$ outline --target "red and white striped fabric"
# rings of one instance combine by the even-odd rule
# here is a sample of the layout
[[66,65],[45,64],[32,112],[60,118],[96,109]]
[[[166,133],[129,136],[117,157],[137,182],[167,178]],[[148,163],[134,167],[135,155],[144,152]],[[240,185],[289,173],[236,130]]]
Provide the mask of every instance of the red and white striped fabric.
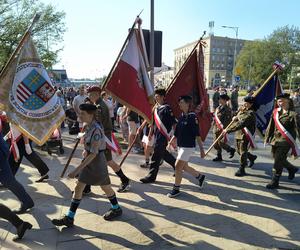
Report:
[[[166,137],[167,141],[171,141],[170,140],[174,133],[174,131],[173,129],[168,133],[166,128],[160,118],[157,112],[157,108],[155,108],[154,113],[154,120],[157,127],[160,132]],[[178,147],[174,144],[173,144],[171,145],[170,146],[170,150],[173,151]]]
[[17,91],[16,95],[19,101],[21,101],[23,103],[30,97],[32,93],[26,85],[21,82],[17,87],[16,91]]
[[[224,127],[217,114],[218,109],[217,109],[214,114],[214,117],[213,115],[216,124],[218,128],[222,131],[224,130]],[[227,134],[225,134],[224,137],[224,142],[225,144],[228,140]]]
[[111,136],[112,140],[110,140],[105,136],[106,145],[108,149],[109,149],[113,152],[119,155],[123,154],[122,153],[122,151],[118,142],[114,135],[114,133],[112,133]]
[[242,130],[248,140],[250,144],[250,146],[252,149],[256,149],[258,148],[256,143],[255,142],[255,135],[252,135],[248,128],[244,127]]
[[12,153],[16,162],[20,159],[19,148],[18,150],[17,142],[21,139],[22,135],[20,131],[19,131],[15,125],[11,124],[10,125],[10,130],[8,138],[12,139],[11,140],[10,152]]
[[292,149],[292,150],[291,154],[295,156],[295,157],[299,157],[300,155],[300,150],[297,145],[296,142],[296,141],[292,136],[285,128],[280,122],[279,119],[279,111],[281,110],[280,108],[276,108],[275,110],[274,108],[273,120],[274,118],[275,125],[280,132],[281,134],[286,140],[290,145]]

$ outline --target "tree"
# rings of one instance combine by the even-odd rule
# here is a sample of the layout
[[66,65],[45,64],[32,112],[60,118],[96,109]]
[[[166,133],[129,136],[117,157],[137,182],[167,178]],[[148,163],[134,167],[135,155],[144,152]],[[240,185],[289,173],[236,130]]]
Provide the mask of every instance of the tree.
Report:
[[285,83],[291,74],[292,68],[299,64],[300,60],[300,33],[299,28],[295,27],[284,26],[275,30],[271,35],[262,40],[258,40],[246,42],[237,59],[237,67],[239,67],[241,71],[241,77],[245,80],[251,79],[254,84],[262,83],[269,76],[272,71],[272,66],[275,61],[278,60],[286,65],[286,66],[280,77],[282,82]]
[[39,22],[37,22],[32,31],[33,37],[36,43],[39,54],[46,68],[51,68],[58,60],[58,54],[63,48],[61,44],[63,40],[63,35],[66,30],[64,20],[66,14],[62,11],[58,11],[50,4],[46,5],[35,0],[0,0],[0,69],[4,66],[10,56],[13,52],[29,25],[34,15],[38,12],[42,14]]

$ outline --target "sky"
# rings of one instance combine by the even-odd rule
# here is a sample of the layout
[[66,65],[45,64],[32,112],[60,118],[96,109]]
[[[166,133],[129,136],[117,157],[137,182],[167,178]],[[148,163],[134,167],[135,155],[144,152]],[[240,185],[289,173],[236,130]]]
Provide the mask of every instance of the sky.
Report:
[[[155,30],[161,30],[163,34],[162,62],[172,67],[174,63],[174,49],[199,39],[205,29],[209,33],[208,21],[214,21],[214,34],[220,36],[235,37],[235,30],[222,28],[223,25],[239,27],[238,37],[242,39],[261,39],[272,33],[276,28],[288,25],[300,26],[299,12],[300,6],[300,0],[253,0],[249,1],[241,0],[155,0],[154,13],[155,18],[154,23]],[[143,10],[140,16],[143,21],[142,28],[150,30],[150,0],[40,0],[45,3],[54,5],[57,10],[63,10],[66,14],[66,25],[67,31],[64,36],[63,50],[59,55],[60,62],[53,68],[58,69],[66,68],[69,78],[97,78],[108,74],[126,38],[128,30],[132,25],[137,15]]]

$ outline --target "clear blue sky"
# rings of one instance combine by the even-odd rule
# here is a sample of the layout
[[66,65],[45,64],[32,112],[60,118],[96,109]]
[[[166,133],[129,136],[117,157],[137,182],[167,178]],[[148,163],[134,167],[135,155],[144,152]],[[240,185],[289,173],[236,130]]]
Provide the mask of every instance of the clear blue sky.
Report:
[[[287,25],[300,26],[299,12],[300,8],[300,0],[253,0],[249,1],[239,0],[155,0],[155,29],[163,31],[163,50],[162,61],[173,67],[174,55],[174,49],[199,38],[205,29],[208,33],[208,21],[215,21],[214,35],[234,37],[234,30],[221,28],[222,25],[239,26],[239,38],[246,39],[259,39],[269,35],[275,28]],[[107,74],[112,66],[126,37],[128,30],[131,26],[137,14],[143,9],[141,16],[143,20],[143,28],[150,28],[150,0],[50,0],[42,0],[42,2],[49,3],[66,12],[66,23],[67,31],[64,37],[64,51],[59,54],[60,61],[55,68],[65,68],[70,78],[94,78]]]

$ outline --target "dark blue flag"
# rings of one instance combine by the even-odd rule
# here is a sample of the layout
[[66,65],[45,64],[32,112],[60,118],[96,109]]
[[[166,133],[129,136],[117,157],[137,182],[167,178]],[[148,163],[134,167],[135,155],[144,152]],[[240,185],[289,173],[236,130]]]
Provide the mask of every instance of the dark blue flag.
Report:
[[277,74],[275,74],[269,81],[268,83],[263,86],[257,91],[258,93],[255,97],[254,107],[256,111],[256,126],[259,131],[263,136],[268,125],[274,108],[275,102],[275,100],[274,102],[276,96],[282,93],[281,83]]

